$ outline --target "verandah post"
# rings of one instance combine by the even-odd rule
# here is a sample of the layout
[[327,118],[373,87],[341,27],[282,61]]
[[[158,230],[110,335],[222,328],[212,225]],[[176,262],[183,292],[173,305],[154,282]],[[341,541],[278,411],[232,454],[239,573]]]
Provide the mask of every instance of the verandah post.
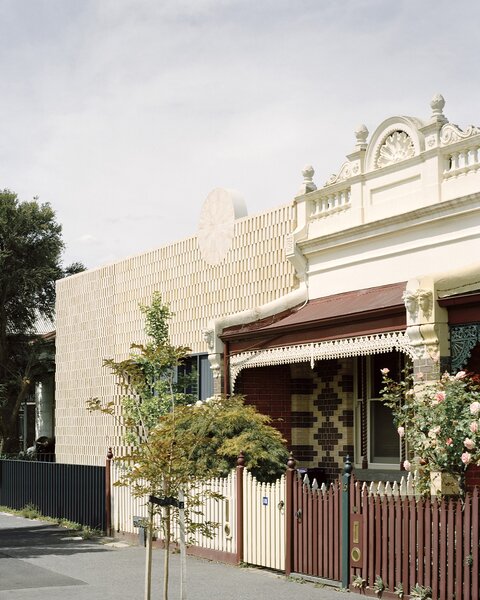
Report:
[[245,462],[244,455],[241,451],[237,459],[236,476],[236,543],[237,563],[241,563],[243,560],[243,555],[244,553],[243,546],[244,520],[244,513],[243,475]]
[[286,504],[285,508],[286,514],[286,532],[285,541],[286,545],[285,550],[285,572],[288,577],[293,569],[293,488],[295,480],[296,466],[296,462],[291,452],[287,462],[286,481]]
[[106,534],[109,538],[112,534],[111,519],[111,464],[113,457],[113,452],[111,447],[109,447],[107,453],[106,457],[105,480],[105,508],[106,530]]
[[348,589],[350,577],[350,555],[349,551],[350,515],[350,506],[349,502],[350,496],[350,480],[352,469],[352,465],[348,454],[345,460],[342,478],[342,563],[341,567],[342,577],[342,586]]

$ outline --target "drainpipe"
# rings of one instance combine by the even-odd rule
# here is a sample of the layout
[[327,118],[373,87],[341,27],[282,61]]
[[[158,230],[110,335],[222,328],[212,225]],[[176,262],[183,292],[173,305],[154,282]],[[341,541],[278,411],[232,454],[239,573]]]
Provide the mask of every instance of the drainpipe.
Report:
[[[204,338],[207,342],[209,354],[209,359],[214,379],[219,379],[221,376],[221,366],[228,367],[222,359],[222,355],[224,351],[224,345],[222,341],[219,337],[226,327],[251,323],[277,314],[295,307],[308,301],[308,288],[305,281],[301,281],[299,287],[291,292],[266,304],[212,320],[204,332]],[[225,380],[227,376],[225,372]]]

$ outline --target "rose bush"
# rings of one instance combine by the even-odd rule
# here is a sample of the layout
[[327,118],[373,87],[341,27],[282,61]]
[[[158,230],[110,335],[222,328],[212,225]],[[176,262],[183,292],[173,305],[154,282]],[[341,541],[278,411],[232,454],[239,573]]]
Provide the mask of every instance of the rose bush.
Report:
[[402,381],[394,382],[383,368],[382,373],[385,387],[382,391],[384,402],[392,409],[399,436],[404,438],[408,458],[403,465],[406,470],[418,470],[421,476],[429,478],[431,471],[441,471],[457,477],[462,489],[465,469],[471,464],[480,464],[480,387],[478,377],[467,375],[463,370],[454,375],[445,373],[438,382],[426,383],[420,373],[415,382],[411,373],[406,373]]

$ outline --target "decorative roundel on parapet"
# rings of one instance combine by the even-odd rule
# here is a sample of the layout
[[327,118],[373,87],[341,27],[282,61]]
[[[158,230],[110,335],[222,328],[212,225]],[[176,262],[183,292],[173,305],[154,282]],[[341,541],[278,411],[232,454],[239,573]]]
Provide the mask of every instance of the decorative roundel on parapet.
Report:
[[197,237],[201,255],[204,261],[211,265],[216,265],[222,262],[231,246],[234,233],[234,221],[247,215],[246,205],[244,199],[237,191],[220,188],[215,188],[208,195],[202,207],[200,215]]

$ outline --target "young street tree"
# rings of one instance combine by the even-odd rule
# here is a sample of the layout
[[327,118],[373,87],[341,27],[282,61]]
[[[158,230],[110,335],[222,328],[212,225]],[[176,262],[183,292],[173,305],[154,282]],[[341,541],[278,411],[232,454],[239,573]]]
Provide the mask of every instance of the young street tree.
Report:
[[[172,499],[186,498],[186,529],[191,533],[200,528],[204,534],[214,535],[213,523],[201,521],[202,497],[198,491],[199,484],[215,476],[226,475],[235,465],[239,453],[244,452],[246,468],[251,468],[256,476],[264,480],[273,480],[284,472],[287,454],[281,434],[269,424],[271,419],[258,413],[254,407],[245,405],[243,398],[236,396],[226,398],[216,397],[202,403],[185,392],[189,382],[176,377],[190,349],[171,345],[168,335],[168,322],[172,314],[157,292],[150,306],[140,306],[146,318],[145,330],[150,340],[146,345],[133,344],[129,359],[119,362],[107,359],[104,363],[116,377],[121,392],[120,411],[113,401],[104,406],[96,399],[89,401],[89,408],[116,416],[125,427],[125,439],[129,444],[129,455],[123,459],[125,470],[121,484],[129,485],[135,497],[153,496]],[[168,547],[173,539],[174,517],[178,517],[178,507],[170,506],[159,509],[150,504],[147,558],[150,547],[154,510],[161,511],[161,532],[166,547],[164,571],[164,600],[168,599],[169,557]]]
[[61,235],[61,226],[55,221],[55,213],[49,204],[40,204],[36,201],[20,202],[16,194],[4,189],[0,194],[0,453],[18,451],[18,416],[21,405],[31,391],[36,372],[42,365],[43,356],[41,339],[35,335],[35,325],[39,318],[51,319],[54,311],[55,293],[55,281],[63,276],[84,270],[84,266],[77,262],[63,271],[61,264],[61,257],[64,246]]

